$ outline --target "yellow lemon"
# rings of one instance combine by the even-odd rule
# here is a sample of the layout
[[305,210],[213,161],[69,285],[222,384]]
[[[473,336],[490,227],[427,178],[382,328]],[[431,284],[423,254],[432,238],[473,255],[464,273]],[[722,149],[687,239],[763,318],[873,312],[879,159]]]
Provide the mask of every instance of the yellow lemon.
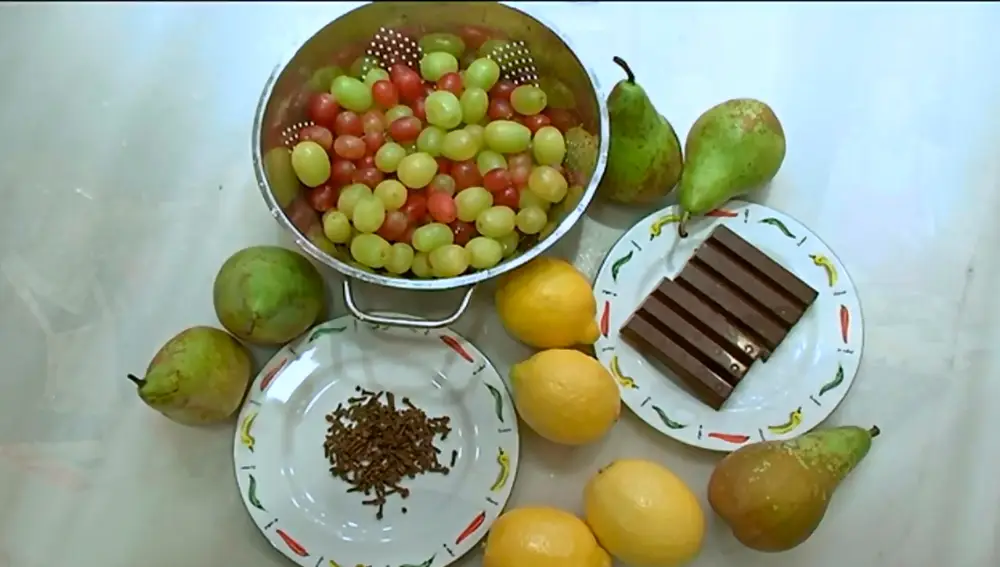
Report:
[[596,320],[597,305],[591,285],[577,269],[564,260],[548,257],[539,257],[501,278],[495,297],[497,312],[506,330],[516,339],[534,348],[564,348],[580,344],[592,344],[598,339],[599,332]]
[[511,379],[515,406],[521,418],[539,435],[551,441],[569,445],[580,445],[600,439],[614,424],[620,415],[621,404],[619,389],[613,377],[597,360],[579,351],[564,349],[553,349],[540,352],[511,368]]
[[547,507],[525,507],[511,510],[500,516],[491,527],[486,542],[482,567],[611,567],[611,557],[601,548],[584,522],[569,512]]
[[586,521],[601,544],[608,552],[630,566],[641,567],[674,567],[683,565],[694,559],[701,547],[705,529],[704,515],[698,500],[683,481],[662,465],[644,460],[620,460],[614,462],[590,479],[584,493]]

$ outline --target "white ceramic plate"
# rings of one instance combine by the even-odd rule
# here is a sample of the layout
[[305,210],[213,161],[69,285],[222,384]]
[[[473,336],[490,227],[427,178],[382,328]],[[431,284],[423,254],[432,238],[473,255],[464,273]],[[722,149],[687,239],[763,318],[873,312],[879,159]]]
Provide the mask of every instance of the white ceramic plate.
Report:
[[[278,352],[255,380],[239,416],[234,446],[235,471],[243,501],[257,526],[274,547],[302,567],[443,567],[458,559],[478,542],[502,510],[510,494],[518,464],[519,442],[515,410],[506,386],[491,363],[478,349],[450,330],[412,330],[370,325],[345,316],[318,326]],[[390,496],[381,521],[376,519],[376,507],[361,504],[364,495],[347,492],[349,485],[331,474],[322,448],[327,430],[326,415],[355,394],[356,385],[372,391],[389,390],[399,399],[406,397],[432,417],[450,415],[452,429],[445,441],[437,440],[441,463],[452,468],[448,475],[428,473],[402,484],[411,490],[408,499]]]
[[[849,276],[835,255],[817,236],[791,217],[762,205],[736,201],[691,224],[689,238],[679,239],[676,230],[678,208],[670,206],[640,221],[622,236],[604,259],[594,286],[602,335],[595,346],[599,360],[617,377],[624,402],[643,420],[665,434],[687,444],[712,450],[731,451],[748,442],[794,437],[813,428],[826,418],[847,394],[859,366],[863,343],[863,321],[858,297]],[[618,330],[663,277],[674,277],[717,224],[724,224],[819,292],[817,299],[766,362],[756,361],[719,412],[700,402],[619,337]]]

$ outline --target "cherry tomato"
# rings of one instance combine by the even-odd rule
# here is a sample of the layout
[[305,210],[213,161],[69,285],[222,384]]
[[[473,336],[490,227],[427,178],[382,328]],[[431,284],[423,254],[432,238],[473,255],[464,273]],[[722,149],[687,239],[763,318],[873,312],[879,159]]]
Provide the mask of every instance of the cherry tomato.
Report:
[[476,236],[477,232],[473,223],[456,220],[449,224],[454,235],[454,243],[460,245],[465,245],[472,237]]
[[385,138],[383,132],[380,131],[376,132],[368,132],[362,137],[366,146],[367,155],[374,155],[380,147],[384,144]]
[[426,115],[425,98],[421,97],[414,101],[411,105],[413,112],[413,116],[417,118],[422,121],[426,121]]
[[352,160],[356,160],[362,158],[366,154],[367,148],[364,140],[358,136],[348,135],[340,135],[335,139],[333,148],[336,155],[345,159]]
[[498,99],[509,101],[511,94],[517,85],[511,81],[505,79],[501,79],[490,89],[489,94],[491,100]]
[[487,172],[483,179],[483,186],[492,193],[497,193],[513,185],[510,172],[506,169],[502,168],[496,168]]
[[411,223],[416,223],[422,219],[427,213],[427,196],[421,191],[409,191],[407,199],[403,206],[400,208],[408,217]]
[[331,182],[332,182],[341,187],[350,183],[351,183],[356,167],[350,160],[335,158],[331,165]]
[[525,117],[524,116],[522,123],[534,133],[544,126],[551,125],[551,120],[546,114],[537,114]]
[[352,177],[352,182],[364,184],[373,189],[384,179],[384,174],[376,168],[372,167],[368,168],[357,168]]
[[460,162],[455,162],[452,166],[450,174],[454,179],[456,184],[456,190],[461,190],[468,187],[477,186],[483,181],[477,166],[474,160]]
[[384,113],[376,109],[365,112],[361,117],[362,125],[364,133],[375,132],[383,132],[387,126]]
[[335,122],[334,129],[335,133],[339,136],[347,135],[356,136],[360,136],[364,134],[363,124],[359,116],[355,113],[351,111],[343,111],[337,115]]
[[399,100],[399,94],[395,85],[389,80],[383,80],[375,81],[372,87],[372,96],[375,103],[383,108],[390,108],[397,105]]
[[493,194],[493,204],[496,206],[506,206],[514,210],[518,209],[520,198],[520,193],[518,189],[512,186],[508,186],[498,192]]
[[374,155],[367,155],[362,158],[354,162],[358,170],[359,169],[370,168],[375,167],[374,159]]
[[467,25],[462,27],[458,30],[458,34],[462,39],[468,49],[473,50],[477,49],[490,38],[490,33],[488,29],[482,26]]
[[389,127],[390,134],[395,141],[402,144],[416,140],[420,133],[422,128],[421,120],[413,116],[397,118]]
[[450,174],[451,169],[452,165],[452,161],[446,158],[440,156],[435,159],[438,165],[438,174]]
[[495,98],[490,101],[487,113],[488,117],[492,120],[504,120],[511,119],[514,115],[513,109],[509,101],[499,98]]
[[328,151],[329,151],[333,143],[333,135],[331,131],[323,126],[315,125],[311,125],[300,129],[298,133],[298,141],[314,141]]
[[427,198],[427,208],[434,221],[447,224],[456,220],[457,216],[457,208],[454,199],[446,193],[440,192],[431,192]]
[[390,70],[390,78],[392,82],[397,89],[400,100],[407,102],[411,102],[422,96],[424,92],[422,79],[418,73],[406,65],[397,63]]
[[336,204],[339,197],[340,188],[331,182],[327,182],[317,187],[310,189],[307,195],[307,199],[311,207],[321,213],[333,208]]
[[436,89],[449,91],[457,96],[461,95],[464,89],[462,78],[457,72],[449,72],[439,78],[436,84]]
[[573,127],[581,125],[582,122],[577,114],[571,110],[552,108],[548,108],[542,112],[550,119],[552,125],[561,131],[564,132]]
[[387,212],[384,221],[376,233],[391,242],[399,240],[407,230],[409,223],[409,219],[406,214],[397,210]]
[[307,108],[307,116],[318,125],[328,128],[333,128],[336,119],[341,109],[332,94],[326,93],[316,93],[310,97]]

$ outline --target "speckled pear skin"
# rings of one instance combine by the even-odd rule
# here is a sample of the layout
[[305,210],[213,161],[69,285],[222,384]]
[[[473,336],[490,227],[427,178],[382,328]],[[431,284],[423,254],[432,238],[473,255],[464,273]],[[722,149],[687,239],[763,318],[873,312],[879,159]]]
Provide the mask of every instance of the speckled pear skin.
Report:
[[694,123],[687,136],[685,146],[686,163],[678,191],[679,206],[691,216],[701,215],[721,206],[727,201],[768,182],[776,175],[785,157],[786,143],[782,126],[772,109],[766,103],[753,99],[732,99],[717,105],[703,113]]
[[598,194],[613,202],[642,205],[658,200],[670,193],[680,179],[683,163],[680,142],[672,126],[657,110],[642,87],[637,83],[624,61],[615,58],[616,62],[625,69],[628,77],[618,82],[609,96],[608,105],[610,130],[609,153],[605,173],[598,190]]
[[853,425],[815,431],[787,441],[769,441],[747,445],[728,455],[716,465],[708,484],[708,501],[715,512],[728,524],[736,538],[747,547],[764,552],[780,552],[794,548],[808,539],[822,521],[830,500],[840,483],[862,460],[870,450],[873,438],[879,434],[878,428],[866,429]]

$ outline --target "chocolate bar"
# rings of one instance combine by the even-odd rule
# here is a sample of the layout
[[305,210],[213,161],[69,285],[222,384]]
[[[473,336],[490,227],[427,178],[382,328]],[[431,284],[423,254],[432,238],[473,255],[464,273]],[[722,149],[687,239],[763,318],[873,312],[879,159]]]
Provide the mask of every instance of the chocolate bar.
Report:
[[664,279],[636,310],[620,331],[622,337],[640,351],[665,366],[668,372],[699,399],[716,410],[720,409],[757,359],[767,360],[817,297],[817,292],[787,270],[724,226],[719,226],[699,248],[674,280]]

